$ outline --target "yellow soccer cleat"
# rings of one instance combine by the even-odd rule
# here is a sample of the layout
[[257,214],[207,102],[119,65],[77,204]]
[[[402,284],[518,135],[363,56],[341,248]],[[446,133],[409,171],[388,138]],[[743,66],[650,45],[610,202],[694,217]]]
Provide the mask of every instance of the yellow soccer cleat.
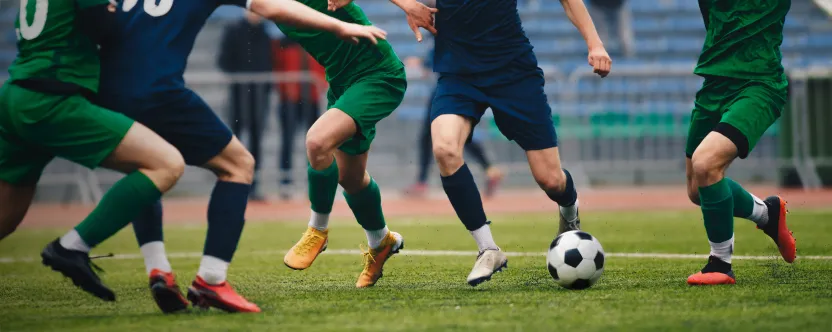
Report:
[[328,241],[328,230],[322,231],[312,227],[309,227],[298,242],[290,249],[284,257],[284,264],[288,267],[295,270],[302,270],[308,268],[314,261],[318,255],[326,249]]
[[398,233],[394,232],[388,232],[387,236],[382,240],[381,245],[377,248],[368,250],[363,253],[364,257],[364,268],[359,277],[355,287],[361,288],[372,287],[382,276],[383,264],[393,255],[397,253],[404,248],[404,244],[402,236]]

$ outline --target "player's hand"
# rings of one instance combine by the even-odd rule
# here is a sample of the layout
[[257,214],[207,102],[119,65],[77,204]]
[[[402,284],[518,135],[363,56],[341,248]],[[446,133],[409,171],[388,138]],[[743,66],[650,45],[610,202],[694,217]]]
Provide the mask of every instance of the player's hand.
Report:
[[435,22],[434,14],[439,10],[429,7],[417,1],[411,1],[403,8],[407,16],[407,21],[409,26],[414,33],[418,42],[422,41],[423,37],[419,28],[423,28],[436,36],[437,32],[434,26]]
[[373,43],[374,45],[378,43],[378,39],[385,40],[387,35],[385,31],[379,28],[372,26],[366,26],[350,23],[343,23],[335,34],[338,38],[353,44],[358,44],[361,39],[366,39]]
[[351,0],[327,0],[328,4],[327,9],[330,11],[335,11],[351,3],[353,1]]
[[588,60],[589,65],[593,67],[593,72],[597,74],[602,77],[606,77],[610,73],[612,61],[606,50],[602,47],[598,47],[589,49]]

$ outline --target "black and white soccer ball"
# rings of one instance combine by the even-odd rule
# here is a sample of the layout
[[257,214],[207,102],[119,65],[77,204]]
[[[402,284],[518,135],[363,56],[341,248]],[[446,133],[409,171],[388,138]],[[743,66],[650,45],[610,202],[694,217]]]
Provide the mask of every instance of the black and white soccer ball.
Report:
[[555,282],[566,289],[585,289],[596,283],[603,273],[605,261],[605,254],[599,241],[588,233],[581,231],[570,231],[557,236],[551,244],[547,256],[548,269]]

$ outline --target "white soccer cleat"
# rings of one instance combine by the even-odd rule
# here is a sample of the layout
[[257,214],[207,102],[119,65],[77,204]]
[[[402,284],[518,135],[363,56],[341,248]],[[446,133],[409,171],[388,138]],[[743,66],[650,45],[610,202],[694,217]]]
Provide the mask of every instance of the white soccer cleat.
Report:
[[507,257],[500,249],[488,249],[481,252],[478,256],[474,266],[470,274],[468,275],[467,280],[468,284],[472,286],[476,286],[481,283],[490,280],[492,275],[496,272],[500,272],[505,268],[507,268]]

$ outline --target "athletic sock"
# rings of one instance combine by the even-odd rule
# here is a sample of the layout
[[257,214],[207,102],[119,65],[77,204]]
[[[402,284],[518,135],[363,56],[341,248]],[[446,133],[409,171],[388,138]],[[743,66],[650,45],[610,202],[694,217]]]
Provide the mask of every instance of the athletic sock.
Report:
[[156,201],[160,199],[161,193],[152,181],[146,175],[136,170],[114,184],[103,197],[101,201],[85,220],[78,225],[74,229],[86,245],[91,248],[96,246],[115,234],[138,216],[145,209]]
[[708,238],[712,245],[712,250],[717,250],[712,244],[716,244],[722,246],[718,249],[721,256],[720,259],[726,260],[725,255],[730,263],[730,253],[725,254],[724,244],[733,238],[734,230],[733,220],[734,202],[732,195],[731,187],[724,178],[718,182],[706,187],[700,187],[699,192],[704,224]]
[[325,231],[328,227],[329,217],[329,213],[325,214],[316,212],[311,210],[311,216],[308,225],[309,226],[321,231]]
[[564,215],[569,222],[577,218],[577,193],[571,173],[565,169],[561,169],[565,175],[565,183],[564,190],[560,192],[546,191],[546,193],[550,199],[558,204],[560,208],[560,213]]
[[732,258],[734,242],[734,238],[733,233],[730,239],[719,243],[709,241],[711,249],[710,255],[718,258],[724,262],[730,264],[732,263]]
[[139,214],[132,222],[133,229],[138,243],[140,247],[151,242],[163,242],[163,210],[161,200],[160,198],[150,206],[140,212]]
[[762,227],[766,225],[768,221],[768,208],[762,200],[747,191],[738,183],[728,178],[723,179],[727,182],[731,189],[734,202],[734,216],[736,217],[750,220],[754,222],[760,227]]
[[345,191],[343,194],[357,221],[365,231],[371,248],[376,248],[387,231],[385,219],[382,211],[380,190],[376,182],[371,178],[369,184],[363,189],[354,194],[349,194]]
[[473,177],[467,164],[463,164],[461,168],[451,175],[441,177],[443,188],[447,196],[457,215],[468,230],[472,231],[480,229],[487,221],[483,206],[481,197]]
[[337,163],[333,160],[332,164],[324,170],[315,170],[309,163],[307,167],[308,183],[308,195],[311,205],[312,214],[310,218],[309,226],[323,231],[328,227],[329,215],[333,207],[335,195],[337,191],[339,173]]
[[477,244],[479,252],[486,250],[499,250],[499,248],[495,242],[492,235],[489,224],[486,223],[478,229],[470,232]]
[[204,255],[214,257],[227,262],[231,261],[236,250],[244,227],[246,210],[250,185],[241,183],[218,181],[212,192],[208,207],[208,226],[204,248]]
[[89,252],[91,249],[89,245],[81,238],[78,232],[74,228],[60,238],[59,244],[66,249],[71,250],[85,252]]
[[152,242],[146,243],[140,247],[140,250],[144,259],[147,274],[154,270],[158,270],[164,272],[172,272],[172,268],[166,255],[164,243],[160,241],[156,241]]
[[207,283],[213,285],[219,285],[226,281],[227,277],[227,271],[230,263],[222,259],[208,255],[204,255],[202,258],[197,275]]

